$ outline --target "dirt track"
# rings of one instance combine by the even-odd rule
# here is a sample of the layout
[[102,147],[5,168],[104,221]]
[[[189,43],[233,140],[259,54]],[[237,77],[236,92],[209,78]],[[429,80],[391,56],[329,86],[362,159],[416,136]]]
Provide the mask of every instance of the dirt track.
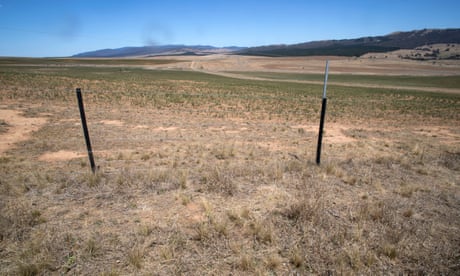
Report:
[[[250,71],[265,72],[297,73],[314,74],[323,74],[326,59],[330,61],[330,74],[376,75],[396,75],[419,76],[439,76],[460,75],[460,61],[450,60],[443,60],[431,62],[425,61],[402,60],[397,58],[381,59],[358,58],[342,57],[283,57],[279,58],[225,55],[211,55],[213,56],[193,57],[168,57],[168,58],[180,60],[183,62],[148,67],[154,69],[170,69],[191,70],[213,74],[222,76],[242,79],[305,83],[312,84],[322,84],[322,82],[314,81],[290,80],[275,80],[264,78],[260,78],[237,73]],[[396,86],[355,83],[330,82],[329,85],[336,85],[354,87],[385,88],[403,90],[414,90],[434,92],[453,93],[460,94],[460,89]]]
[[453,60],[425,61],[419,61],[396,59],[377,59],[361,58],[339,57],[315,57],[281,57],[277,58],[229,55],[210,55],[212,56],[184,57],[166,57],[169,59],[179,60],[180,62],[165,65],[151,66],[152,68],[201,70],[211,72],[259,71],[268,72],[302,73],[319,74],[324,73],[324,65],[326,60],[330,60],[330,73],[336,74],[371,75],[399,75],[422,76],[435,76],[460,75],[460,61]]

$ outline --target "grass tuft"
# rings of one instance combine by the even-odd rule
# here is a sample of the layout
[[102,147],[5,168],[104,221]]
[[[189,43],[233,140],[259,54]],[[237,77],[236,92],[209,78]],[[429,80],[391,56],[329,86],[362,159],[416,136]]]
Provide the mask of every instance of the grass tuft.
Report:
[[212,168],[208,171],[204,172],[201,177],[200,182],[202,186],[205,191],[219,193],[228,196],[232,196],[236,194],[238,188],[236,183],[234,182],[230,170],[229,172],[226,168],[222,168],[217,166]]
[[91,258],[96,256],[99,255],[100,251],[100,246],[96,240],[92,238],[91,238],[85,242],[84,250],[87,256]]
[[143,249],[137,246],[133,247],[128,253],[127,257],[128,259],[128,263],[137,269],[141,269],[143,265],[144,254],[145,254]]

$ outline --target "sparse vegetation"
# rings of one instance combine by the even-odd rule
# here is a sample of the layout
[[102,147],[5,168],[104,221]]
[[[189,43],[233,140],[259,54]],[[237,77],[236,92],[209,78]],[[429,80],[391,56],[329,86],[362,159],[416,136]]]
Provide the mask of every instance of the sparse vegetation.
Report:
[[[354,84],[385,85],[393,86],[414,87],[452,88],[456,88],[460,87],[460,76],[395,76],[373,75],[357,75],[335,74],[331,74],[328,78],[328,80],[331,84],[338,83],[353,85]],[[324,78],[324,75],[318,74],[283,73],[277,72],[233,72],[231,73],[261,78],[276,80],[307,81],[322,82]]]
[[140,247],[136,247],[129,251],[128,254],[128,262],[137,269],[141,269],[142,268],[144,253],[143,249],[139,248]]
[[2,119],[0,119],[0,134],[3,133],[5,133],[8,129],[9,128],[9,124],[5,121]]
[[[454,274],[458,271],[459,187],[460,96],[455,94],[376,88],[331,86],[324,141],[323,163],[320,167],[314,163],[321,85],[234,79],[195,72],[148,70],[130,67],[53,66],[58,61],[22,61],[21,67],[8,60],[0,62],[0,97],[2,110],[20,110],[25,117],[46,117],[47,121],[26,140],[2,152],[0,158],[0,275],[73,274],[116,275],[157,273],[166,275],[185,274],[215,275],[242,274]],[[459,88],[458,77],[408,77],[368,76],[362,82],[434,87]],[[93,176],[88,165],[74,92],[75,87],[83,87],[88,122],[98,171]],[[83,153],[68,159],[44,160],[42,155],[61,151]],[[15,126],[5,118],[0,119],[0,135],[7,135]],[[296,79],[301,76],[258,73],[270,78]],[[341,82],[354,82],[359,78],[343,74],[335,79]],[[315,81],[319,76],[305,76]]]

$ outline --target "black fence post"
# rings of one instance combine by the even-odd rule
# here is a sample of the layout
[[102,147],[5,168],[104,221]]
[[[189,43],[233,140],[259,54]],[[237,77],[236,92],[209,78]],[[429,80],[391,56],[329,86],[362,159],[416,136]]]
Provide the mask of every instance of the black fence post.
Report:
[[325,117],[327,102],[326,92],[327,86],[328,74],[329,62],[327,59],[326,63],[325,76],[323,92],[321,113],[319,130],[318,139],[316,162],[319,166],[320,163],[321,157],[321,148],[322,144],[323,130]]
[[96,168],[92,150],[89,134],[87,126],[86,118],[84,108],[82,96],[80,88],[77,88],[76,91],[80,113],[82,124],[84,134],[88,153],[88,155],[91,167],[92,172],[94,173],[96,172]]

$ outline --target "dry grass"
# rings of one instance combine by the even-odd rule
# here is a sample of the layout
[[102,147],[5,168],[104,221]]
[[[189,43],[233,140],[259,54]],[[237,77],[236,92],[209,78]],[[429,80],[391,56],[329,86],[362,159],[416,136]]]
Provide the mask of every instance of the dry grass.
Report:
[[[57,72],[50,74],[26,67],[0,71],[2,108],[20,110],[28,116],[47,116],[48,122],[26,141],[8,150],[0,159],[0,274],[33,275],[50,274],[136,275],[154,272],[163,275],[186,274],[198,275],[253,274],[455,274],[458,270],[460,213],[459,174],[460,138],[457,96],[383,90],[361,91],[349,94],[336,92],[330,101],[321,167],[314,164],[319,98],[321,87],[292,84],[269,84],[176,72],[156,72],[155,81],[148,81],[151,72],[141,70],[131,74],[113,69],[74,70],[75,76]],[[85,157],[47,162],[38,158],[45,153],[63,150],[86,153],[73,88],[82,84],[93,92],[85,94],[88,121],[99,172],[93,176]],[[40,89],[29,90],[32,83]]]

